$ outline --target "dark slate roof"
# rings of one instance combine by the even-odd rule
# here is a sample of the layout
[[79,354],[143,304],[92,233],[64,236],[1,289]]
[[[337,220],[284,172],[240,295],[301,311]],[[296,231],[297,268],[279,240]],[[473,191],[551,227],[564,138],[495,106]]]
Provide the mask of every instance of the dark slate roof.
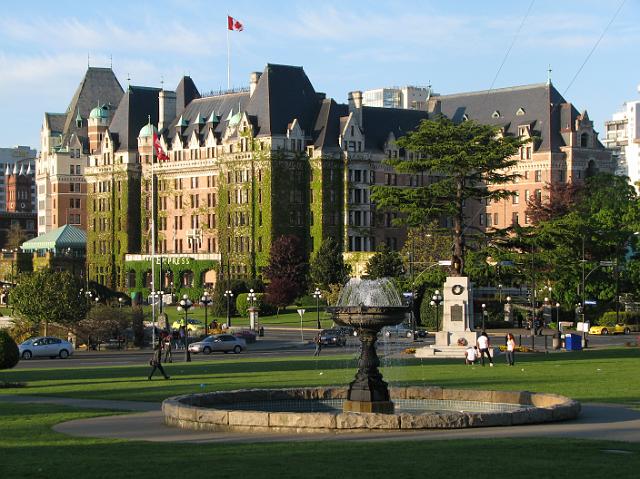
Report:
[[257,84],[253,95],[247,107],[247,113],[257,119],[257,135],[284,135],[290,122],[297,118],[300,125],[306,135],[311,135],[320,106],[322,100],[315,91],[302,67],[272,64],[267,64]]
[[180,117],[187,121],[187,125],[182,134],[183,138],[189,138],[198,125],[196,123],[196,119],[200,114],[205,120],[205,124],[199,129],[199,134],[203,135],[211,125],[207,121],[213,111],[221,121],[214,127],[214,132],[220,137],[228,123],[227,118],[232,111],[235,115],[239,111],[244,111],[249,101],[249,92],[242,92],[240,93],[232,93],[195,99],[189,103],[182,113],[178,115],[162,133],[170,142],[176,136],[176,125]]
[[109,130],[110,132],[119,143],[118,150],[134,150],[138,148],[137,139],[140,129],[149,122],[149,116],[152,124],[157,125],[159,117],[159,88],[155,88],[135,86],[130,86],[120,102],[113,116]]
[[64,126],[67,115],[60,113],[45,113],[45,122],[49,128],[52,133],[62,133],[64,129]]
[[362,106],[362,127],[365,138],[365,146],[367,150],[383,150],[384,144],[387,140],[390,133],[394,134],[396,138],[403,136],[417,127],[421,121],[428,118],[428,113],[425,111],[402,109]]
[[193,81],[189,76],[184,76],[179,83],[176,89],[176,112],[178,117],[182,113],[186,106],[190,103],[195,99],[200,98],[200,94]]
[[343,104],[338,104],[332,99],[323,99],[312,134],[315,148],[339,148],[339,144],[338,140],[340,132],[340,118],[348,115],[348,106]]
[[[527,124],[531,125],[533,133],[541,137],[540,150],[556,150],[565,144],[557,126],[561,113],[564,109],[560,104],[566,104],[565,100],[552,84],[536,84],[484,91],[445,95],[439,97],[442,114],[456,122],[463,121],[464,114],[469,119],[484,124],[492,124],[506,127],[506,134],[518,135],[518,126]],[[500,118],[493,118],[494,112],[499,112]],[[516,112],[522,108],[524,115],[517,115]]]
[[[92,109],[99,105],[107,105],[111,104],[113,109],[118,105],[123,95],[123,90],[111,68],[105,68],[89,67],[83,79],[80,83],[67,109],[65,123],[62,131],[67,139],[73,132],[82,137],[87,137],[87,120]],[[76,124],[76,117],[79,112],[83,120],[82,127],[78,128]]]

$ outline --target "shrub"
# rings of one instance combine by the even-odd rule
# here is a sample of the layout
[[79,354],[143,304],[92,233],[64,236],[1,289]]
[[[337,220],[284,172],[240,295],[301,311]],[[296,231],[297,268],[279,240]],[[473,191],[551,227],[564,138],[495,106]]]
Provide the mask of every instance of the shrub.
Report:
[[248,306],[249,308],[248,299],[248,293],[239,293],[236,299],[236,309],[238,313],[241,317],[246,317],[248,314]]
[[0,330],[0,370],[13,368],[19,362],[19,353],[18,346],[6,330]]

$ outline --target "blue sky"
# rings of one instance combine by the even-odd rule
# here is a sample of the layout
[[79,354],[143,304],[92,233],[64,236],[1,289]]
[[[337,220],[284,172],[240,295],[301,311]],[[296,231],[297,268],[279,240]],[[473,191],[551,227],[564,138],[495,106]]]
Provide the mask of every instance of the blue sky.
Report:
[[532,0],[386,1],[259,1],[237,0],[231,2],[194,0],[78,2],[60,0],[13,2],[0,19],[0,147],[24,144],[39,148],[39,134],[44,111],[64,112],[86,69],[88,53],[92,66],[108,66],[112,55],[114,70],[124,88],[130,75],[132,85],[161,86],[173,90],[182,74],[190,74],[202,92],[226,86],[226,13],[244,22],[244,32],[231,32],[232,86],[247,86],[250,71],[261,71],[267,62],[303,66],[317,91],[323,91],[342,103],[350,90],[396,85],[433,85],[434,90],[442,94],[489,89],[514,36],[516,40],[493,88],[546,81],[548,65],[552,64],[552,83],[580,110],[587,109],[598,131],[603,132],[603,122],[627,100],[639,99],[640,67],[636,54],[640,39],[640,4],[634,0],[627,0],[589,61],[568,90],[569,84],[620,4],[620,0],[567,0],[563,1],[533,0],[533,7],[516,38],[516,34]]

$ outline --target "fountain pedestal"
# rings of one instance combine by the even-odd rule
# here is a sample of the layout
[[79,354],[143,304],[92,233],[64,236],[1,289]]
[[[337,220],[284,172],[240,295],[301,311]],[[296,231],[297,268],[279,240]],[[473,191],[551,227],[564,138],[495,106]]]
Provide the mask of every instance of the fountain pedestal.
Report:
[[350,383],[347,396],[343,406],[344,412],[360,412],[393,414],[395,405],[391,402],[387,383],[382,379],[382,375],[378,369],[380,363],[375,346],[378,330],[368,329],[362,329],[358,334],[362,345],[361,354],[358,364],[359,368],[354,381]]

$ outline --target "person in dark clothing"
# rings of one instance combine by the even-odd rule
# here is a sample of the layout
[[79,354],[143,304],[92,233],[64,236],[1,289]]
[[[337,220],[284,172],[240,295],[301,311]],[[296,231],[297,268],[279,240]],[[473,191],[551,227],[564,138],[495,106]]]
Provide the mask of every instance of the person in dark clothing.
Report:
[[152,359],[150,361],[150,365],[153,367],[148,377],[150,381],[157,368],[166,380],[170,378],[166,373],[161,363],[162,357],[162,342],[160,341],[154,347],[154,351]]
[[315,351],[313,356],[319,356],[322,348],[321,336],[318,334],[315,339]]

